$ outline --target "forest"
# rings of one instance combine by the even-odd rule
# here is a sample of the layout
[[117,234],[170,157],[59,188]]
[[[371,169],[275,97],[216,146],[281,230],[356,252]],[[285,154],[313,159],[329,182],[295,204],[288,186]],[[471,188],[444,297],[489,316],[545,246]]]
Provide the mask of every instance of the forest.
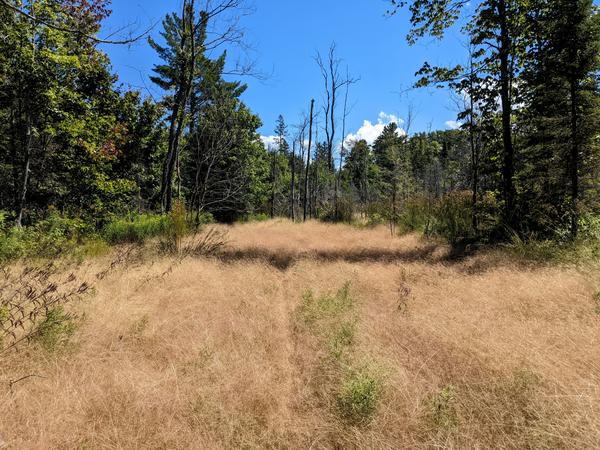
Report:
[[[600,9],[593,0],[386,0],[382,19],[408,31],[399,46],[442,41],[451,30],[460,35],[462,64],[439,65],[425,53],[409,89],[448,92],[457,111],[452,129],[417,128],[412,103],[403,104],[404,119],[386,122],[372,142],[352,133],[349,121],[360,79],[335,41],[303,63],[319,78],[320,87],[296,107],[303,113],[265,124],[245,97],[253,79],[268,78],[251,62],[242,64],[232,54],[247,45],[240,21],[248,12],[246,0],[183,0],[172,4],[173,11],[146,29],[126,27],[108,35],[103,27],[118,0],[0,0],[0,405],[0,448],[6,448],[491,448],[598,448],[600,429],[597,398],[600,387],[600,283]],[[146,81],[160,97],[122,82],[106,48],[134,45],[150,46],[156,58]]]
[[[175,200],[184,203],[190,219],[229,222],[255,217],[286,217],[296,220],[354,221],[357,214],[370,222],[438,234],[451,241],[495,242],[518,236],[523,239],[574,240],[597,228],[599,107],[598,102],[598,57],[600,30],[593,2],[483,2],[472,21],[462,31],[468,41],[466,66],[436,67],[426,62],[415,77],[415,86],[439,86],[455,91],[460,105],[459,130],[410,133],[410,110],[406,128],[390,123],[373,144],[345,139],[348,91],[357,80],[346,73],[334,44],[314,61],[324,80],[322,100],[307,106],[307,113],[292,127],[281,116],[273,127],[278,140],[265,148],[258,136],[261,120],[240,98],[247,85],[224,72],[228,52],[212,60],[207,53],[239,38],[234,27],[207,36],[208,24],[226,11],[241,7],[239,1],[225,2],[206,12],[192,2],[184,2],[183,9],[167,16],[162,23],[162,41],[148,40],[160,59],[150,80],[165,93],[158,102],[118,85],[108,58],[98,47],[101,23],[110,13],[108,1],[72,1],[3,2],[1,28],[1,166],[0,207],[5,234],[22,227],[33,227],[53,215],[80,221],[87,233],[99,232],[112,221],[141,214],[169,213]],[[462,3],[431,1],[411,4],[412,27],[407,38],[410,43],[426,37],[440,37],[457,19]],[[403,6],[392,1],[389,14]]]

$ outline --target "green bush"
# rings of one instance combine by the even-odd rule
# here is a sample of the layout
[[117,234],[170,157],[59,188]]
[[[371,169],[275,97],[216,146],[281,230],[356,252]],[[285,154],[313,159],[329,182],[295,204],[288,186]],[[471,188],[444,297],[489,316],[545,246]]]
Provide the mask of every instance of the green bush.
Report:
[[341,359],[348,348],[351,347],[355,340],[356,330],[356,322],[354,320],[343,322],[336,327],[329,337],[329,344],[332,355],[337,359]]
[[367,226],[374,226],[383,224],[389,221],[390,212],[389,214],[390,205],[386,202],[373,202],[368,205],[366,213],[367,215]]
[[246,223],[259,222],[266,221],[270,219],[269,215],[265,213],[250,213],[245,215],[238,219],[238,223]]
[[321,215],[319,219],[327,222],[340,223],[338,222],[347,223],[351,223],[354,219],[354,205],[353,200],[347,197],[342,196],[338,198],[337,212],[334,204],[329,205]]
[[427,198],[421,197],[416,197],[408,200],[405,204],[399,216],[399,232],[404,232],[419,231],[423,232],[427,229],[432,217],[431,214],[429,202]]
[[84,238],[92,232],[92,227],[79,218],[66,218],[51,209],[46,218],[29,227],[6,227],[0,231],[0,261],[16,259],[23,257],[32,258],[52,258],[70,252],[83,242]]
[[431,223],[431,227],[429,231],[445,239],[451,244],[455,244],[464,239],[472,237],[474,232],[472,225],[473,210],[472,206],[471,193],[466,192],[455,192],[447,194],[442,197],[437,201],[433,211],[433,219]]
[[301,310],[305,320],[309,323],[324,319],[330,319],[350,310],[354,302],[350,294],[350,283],[346,282],[339,290],[334,293],[326,293],[316,298],[311,290],[306,291],[303,295],[303,301]]
[[571,237],[570,229],[566,227],[555,231],[552,239],[539,239],[535,234],[521,235],[515,232],[511,236],[511,240],[507,247],[512,254],[522,259],[541,262],[576,263],[600,263],[600,216],[585,215],[580,219],[579,228],[579,233],[575,241]]
[[39,343],[44,349],[50,352],[56,351],[64,347],[69,341],[76,330],[77,325],[73,317],[65,313],[64,309],[59,306],[48,311],[44,319],[38,326],[33,338],[35,342]]
[[142,243],[148,239],[155,237],[168,235],[171,231],[172,227],[172,221],[169,216],[161,215],[142,214],[125,219],[118,219],[107,224],[102,231],[102,235],[106,241],[112,244],[129,243]]
[[5,211],[0,210],[0,231],[4,230],[5,226],[7,221],[8,213]]
[[371,421],[377,409],[379,403],[383,395],[383,382],[380,375],[370,367],[366,366],[357,370],[351,371],[343,381],[337,398],[339,407],[342,417],[350,423],[359,425],[367,423]]
[[458,418],[455,407],[455,392],[453,386],[450,385],[445,387],[439,392],[432,396],[430,402],[430,419],[433,425],[438,428],[448,429],[456,426],[458,422]]

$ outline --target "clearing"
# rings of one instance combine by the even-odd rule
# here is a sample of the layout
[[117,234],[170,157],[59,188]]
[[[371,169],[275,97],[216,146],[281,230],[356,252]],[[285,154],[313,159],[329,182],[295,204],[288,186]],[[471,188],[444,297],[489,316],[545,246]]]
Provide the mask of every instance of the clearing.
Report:
[[189,258],[174,263],[174,258],[138,256],[95,280],[93,276],[108,264],[104,257],[84,262],[77,269],[77,277],[93,280],[94,292],[68,306],[79,317],[77,330],[65,348],[51,352],[34,343],[2,355],[0,436],[14,449],[43,449],[340,448],[592,448],[600,446],[600,305],[593,299],[600,279],[594,270],[521,264],[496,251],[456,260],[448,258],[448,250],[412,235],[392,239],[385,227],[361,230],[349,226],[273,221],[227,227],[227,245],[218,256]]

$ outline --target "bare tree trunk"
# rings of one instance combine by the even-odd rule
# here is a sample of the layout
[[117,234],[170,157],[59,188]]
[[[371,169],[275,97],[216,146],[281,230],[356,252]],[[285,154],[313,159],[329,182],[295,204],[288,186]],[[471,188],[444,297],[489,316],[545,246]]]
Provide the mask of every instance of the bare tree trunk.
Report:
[[271,161],[271,179],[272,183],[271,196],[271,207],[270,216],[272,220],[275,216],[275,212],[276,190],[276,181],[277,183],[276,174],[276,155],[275,151],[271,151],[272,156]]
[[163,171],[160,194],[163,212],[170,212],[172,204],[173,173],[179,157],[179,146],[185,120],[186,113],[185,108],[188,102],[191,91],[196,59],[195,49],[194,16],[194,0],[185,0],[183,3],[183,8],[182,21],[185,23],[184,28],[188,28],[188,32],[184,31],[181,36],[180,44],[181,48],[185,48],[187,38],[191,39],[191,59],[187,61],[183,61],[180,67],[180,76],[178,90],[176,95],[169,129],[168,150],[165,160]]
[[309,183],[310,159],[312,140],[313,115],[314,109],[314,99],[312,99],[310,109],[309,135],[309,142],[307,152],[307,156],[305,172],[304,193],[303,218],[305,222],[307,218],[307,211],[309,195],[308,189]]
[[[25,121],[24,152],[23,170],[19,190],[15,224],[18,228],[22,226],[23,211],[25,207],[26,197],[29,178],[33,135],[33,131],[31,111],[30,94],[27,89],[25,93],[25,113],[26,117]],[[31,37],[32,65],[35,66],[36,52],[36,46],[35,42],[36,34],[36,22],[33,20]],[[30,1],[30,11],[32,16],[35,16],[35,0]]]
[[469,85],[469,139],[471,154],[472,176],[472,226],[475,234],[478,234],[478,212],[477,214],[479,167],[479,153],[475,143],[474,102],[473,98],[474,86],[474,80],[473,53],[472,48],[469,48],[469,62],[470,66]]
[[570,162],[569,166],[570,170],[571,192],[571,236],[574,241],[578,234],[579,218],[578,206],[579,190],[579,148],[578,135],[577,112],[578,105],[577,88],[577,82],[571,79],[570,83],[571,105],[571,116],[570,120],[571,136],[571,143]]
[[[341,178],[343,159],[345,148],[346,118],[347,120],[347,106],[349,86],[349,81],[346,85],[346,89],[345,93],[343,114],[342,129],[342,138],[340,152],[338,172],[336,179],[335,190],[335,214],[336,220],[339,220],[339,191],[341,182]],[[347,80],[349,78],[347,75]]]
[[332,54],[330,57],[329,65],[331,76],[331,81],[332,85],[331,90],[331,100],[330,123],[330,133],[328,143],[328,168],[331,173],[334,169],[333,158],[333,147],[335,136],[335,113],[337,93],[338,87],[336,82],[337,68],[337,63],[334,59],[333,51],[335,47],[332,47]]
[[511,87],[511,77],[509,61],[511,45],[508,24],[506,0],[499,0],[498,5],[498,12],[500,20],[499,59],[500,57],[500,84],[502,119],[502,135],[504,151],[503,164],[502,170],[504,198],[505,202],[503,215],[504,223],[512,229],[516,228],[515,201],[515,196],[513,180],[514,174],[514,150],[512,138],[512,127],[511,118],[512,112]]
[[24,158],[22,178],[20,188],[15,223],[18,228],[22,226],[23,211],[25,207],[26,196],[29,178],[31,155],[31,151],[33,135],[30,112],[26,112],[27,117],[26,122],[26,135],[25,137],[26,141],[24,151]]
[[290,204],[291,210],[291,220],[295,222],[295,170],[296,148],[296,143],[294,140],[292,143],[292,147],[291,176],[291,200]]

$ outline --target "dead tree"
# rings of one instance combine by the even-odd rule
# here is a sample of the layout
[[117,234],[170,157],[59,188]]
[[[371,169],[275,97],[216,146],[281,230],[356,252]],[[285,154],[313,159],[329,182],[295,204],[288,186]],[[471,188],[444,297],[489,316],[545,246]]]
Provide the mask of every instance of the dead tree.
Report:
[[306,221],[307,217],[307,211],[309,195],[308,189],[309,187],[310,158],[311,154],[312,138],[313,118],[314,108],[314,99],[311,100],[309,123],[309,140],[307,152],[306,166],[305,170],[304,191],[303,217],[303,220]]
[[328,158],[328,167],[331,172],[334,168],[333,157],[333,149],[335,140],[336,128],[336,112],[338,95],[339,89],[358,81],[347,76],[345,78],[340,73],[339,67],[342,60],[336,56],[336,45],[334,41],[330,46],[326,60],[324,60],[320,53],[317,53],[315,60],[320,70],[324,82],[325,94],[323,109],[325,116],[325,126],[326,142]]

